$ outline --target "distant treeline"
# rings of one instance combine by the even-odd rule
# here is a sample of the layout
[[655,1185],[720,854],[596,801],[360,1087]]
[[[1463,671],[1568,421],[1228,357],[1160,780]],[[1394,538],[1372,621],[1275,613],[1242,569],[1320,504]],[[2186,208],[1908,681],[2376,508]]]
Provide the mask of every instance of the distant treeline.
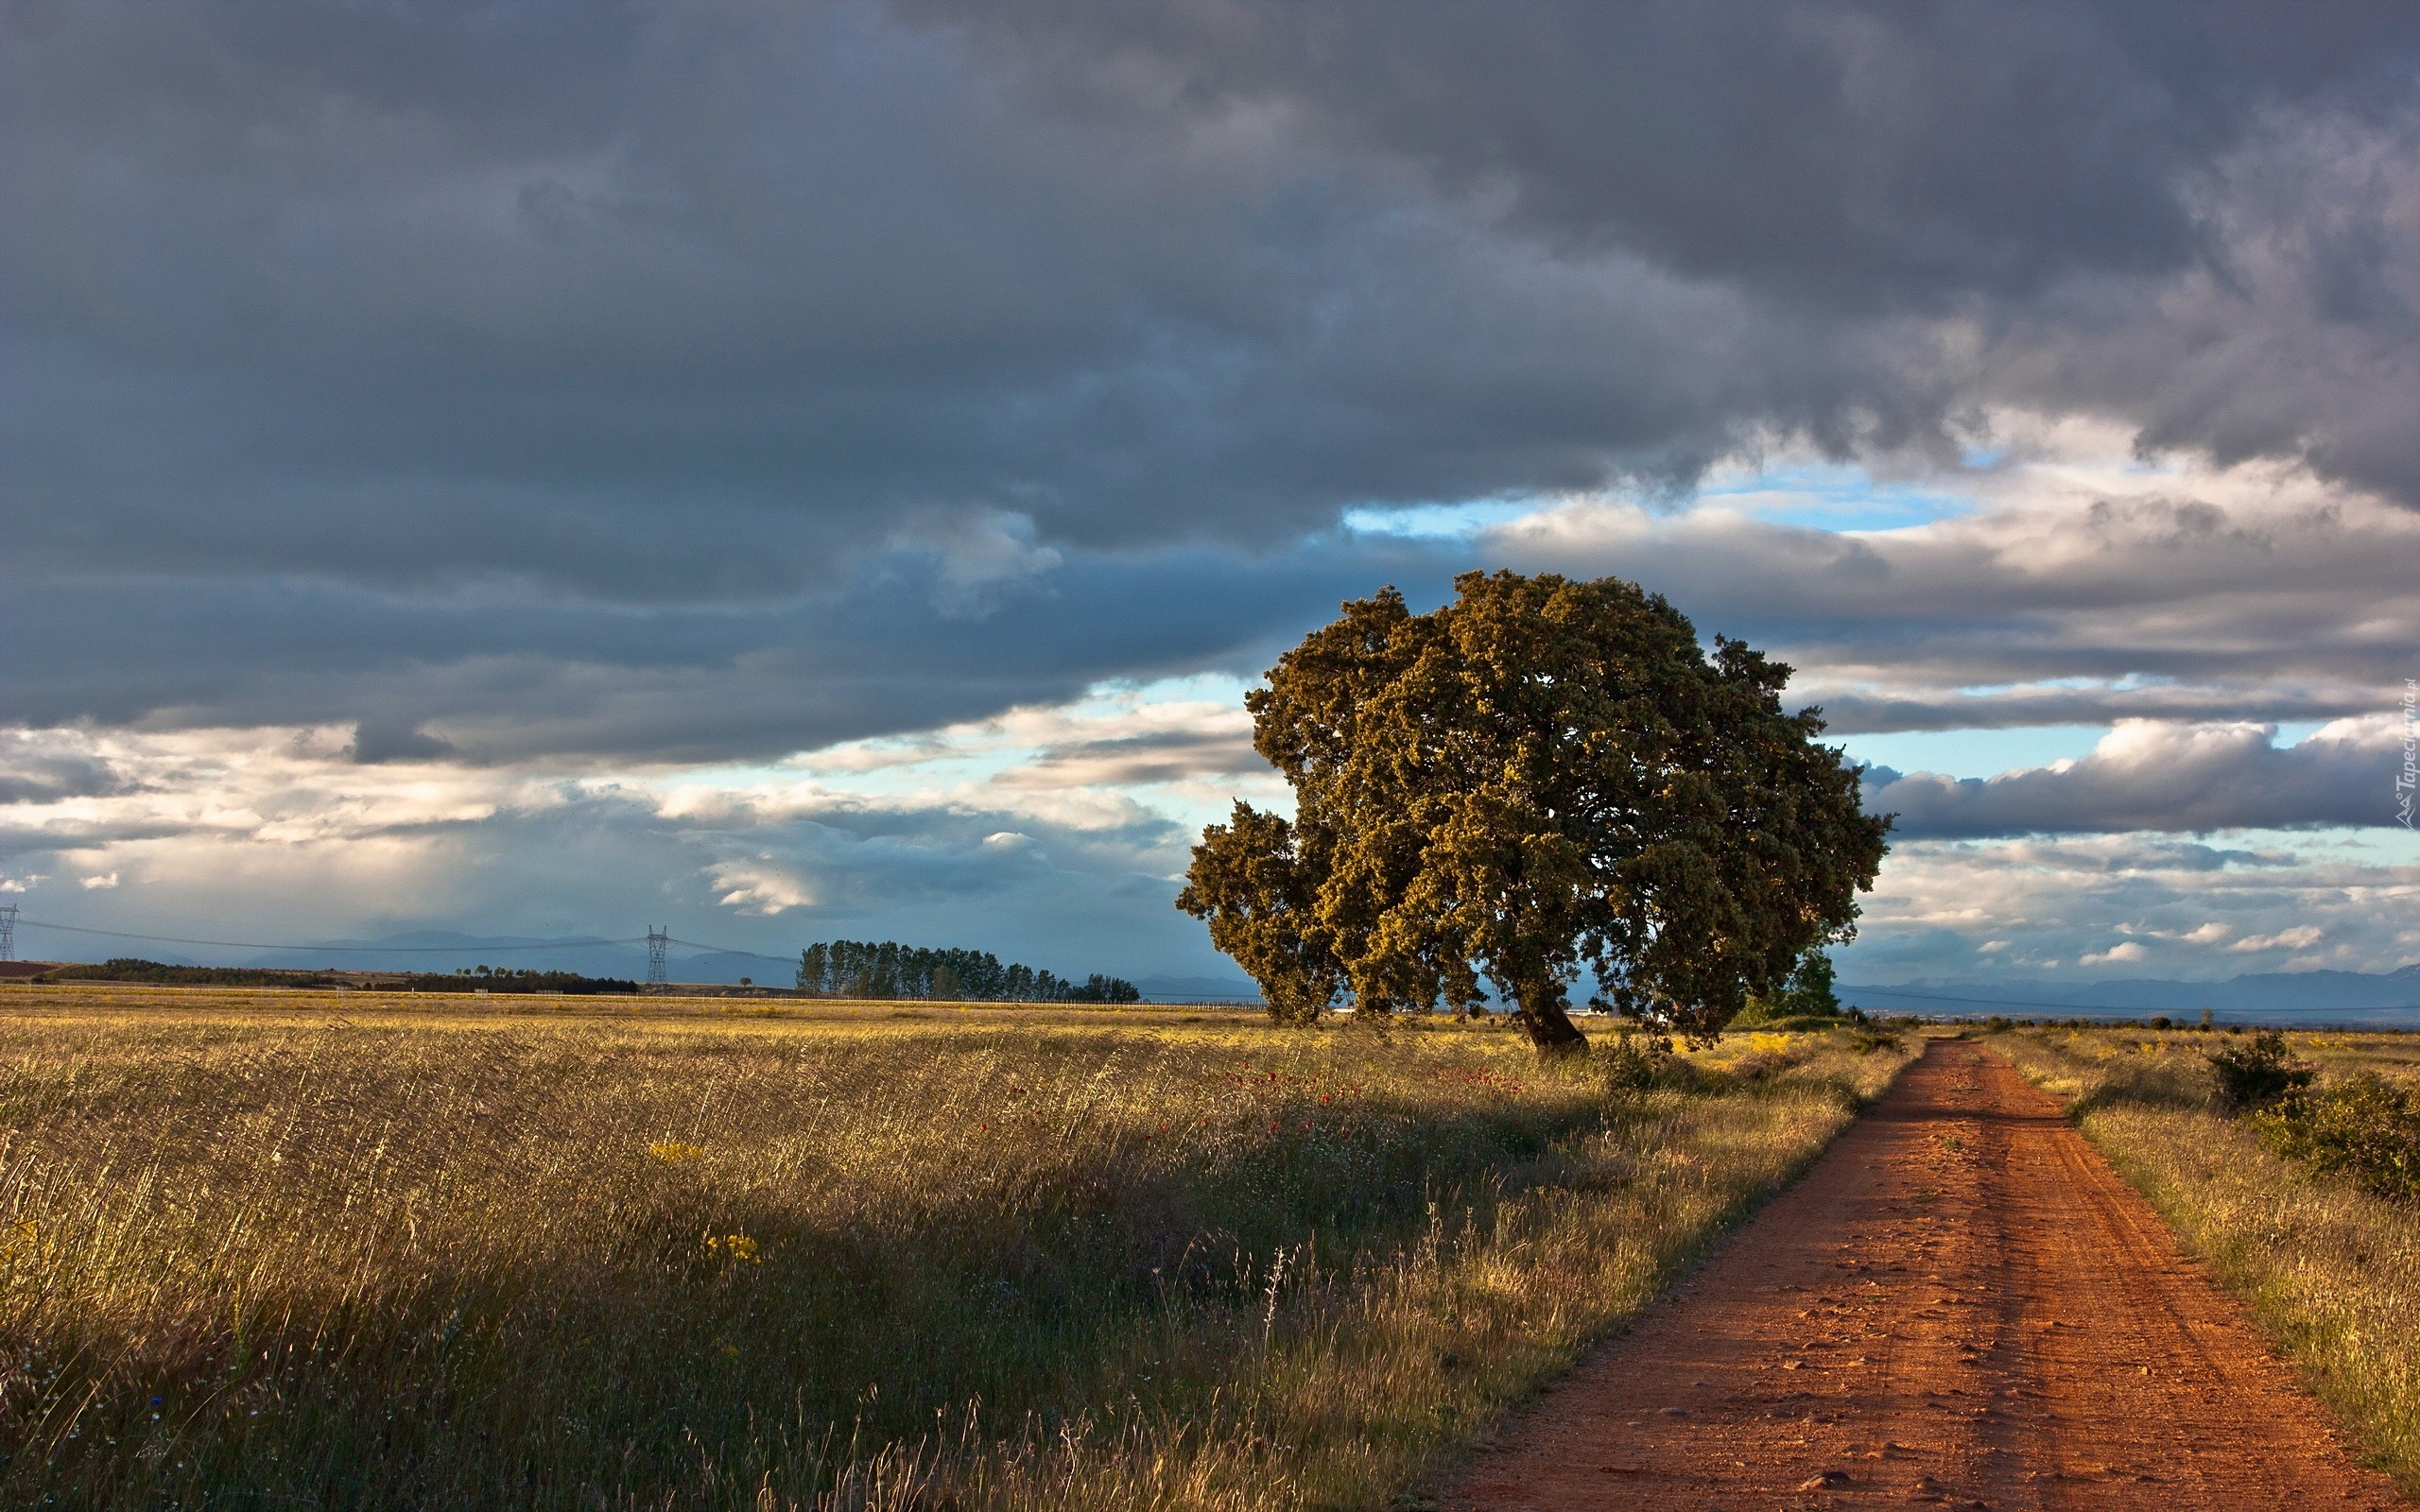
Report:
[[579,973],[556,971],[493,971],[485,967],[448,973],[377,973],[372,981],[356,972],[340,975],[300,970],[179,966],[138,958],[114,958],[105,963],[63,966],[34,979],[41,983],[81,981],[117,982],[169,986],[268,986],[304,988],[373,988],[378,990],[450,992],[483,989],[493,993],[538,993],[575,995],[638,993],[639,985],[631,980],[586,977]]
[[152,985],[331,987],[344,985],[338,978],[309,971],[210,967],[178,966],[138,958],[121,957],[98,965],[81,964],[61,966],[35,979],[39,984],[81,981],[122,982]]
[[638,983],[627,979],[593,978],[570,971],[525,970],[491,970],[483,966],[473,971],[463,970],[452,974],[414,973],[378,982],[382,988],[391,986],[398,990],[458,992],[467,989],[485,989],[492,993],[541,993],[565,995],[636,994],[641,990]]
[[1124,979],[1094,973],[1081,985],[1015,962],[1005,966],[991,953],[962,949],[935,949],[883,943],[840,940],[811,945],[803,952],[796,985],[803,990],[845,998],[1132,1004],[1140,1000],[1140,990]]

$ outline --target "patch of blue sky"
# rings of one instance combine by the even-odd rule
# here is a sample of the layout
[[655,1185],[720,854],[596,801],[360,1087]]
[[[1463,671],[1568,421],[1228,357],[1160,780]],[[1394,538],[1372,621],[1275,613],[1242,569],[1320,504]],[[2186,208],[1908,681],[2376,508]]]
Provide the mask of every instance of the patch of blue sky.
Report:
[[2164,675],[2129,673],[2116,679],[2083,677],[2053,678],[2020,683],[1962,685],[1955,690],[1959,695],[1979,698],[1996,697],[2017,692],[2043,689],[2080,691],[2126,692],[2174,685],[2177,679]]
[[1987,778],[2008,771],[2046,766],[2059,761],[2083,759],[2110,730],[2107,726],[2079,724],[2002,729],[1979,729],[1846,735],[1839,740],[1852,759],[1907,773],[1928,772],[1958,778]]
[[2420,835],[2392,821],[2392,803],[2380,804],[2381,823],[2359,828],[2337,826],[2301,830],[2256,829],[2225,832],[2209,842],[2222,850],[2292,853],[2307,867],[2420,867]]
[[[1724,467],[1712,471],[1696,488],[1691,502],[1719,506],[1763,521],[1834,531],[1896,529],[1973,513],[1979,506],[1971,495],[1951,488],[1908,482],[1885,482],[1859,466],[1814,461],[1794,461],[1766,468]],[[1559,507],[1566,501],[1556,496],[1514,495],[1460,501],[1357,507],[1342,514],[1343,528],[1354,535],[1443,541],[1474,540],[1493,528]],[[1976,452],[1968,464],[1981,471],[1999,460],[1999,453]]]
[[[2111,729],[2106,725],[2070,724],[2000,729],[1974,729],[1846,735],[1838,739],[1852,759],[1909,773],[1923,771],[1959,778],[1986,778],[2009,771],[2046,766],[2062,760],[2082,760]],[[2323,727],[2323,721],[2302,721],[2279,725],[2271,744],[2280,748],[2296,745]]]
[[2173,686],[2176,680],[2172,676],[2130,672],[2115,679],[2087,677],[2054,678],[2043,679],[2033,686],[2072,690],[2118,691],[2133,691],[2159,686]]
[[1762,469],[1717,469],[1701,483],[1696,497],[1762,520],[1833,531],[1897,529],[1971,514],[1979,507],[1972,496],[1956,489],[1917,483],[1880,481],[1861,467],[1837,463],[1796,461]]
[[1342,524],[1350,534],[1426,541],[1456,541],[1475,539],[1489,529],[1553,507],[1554,501],[1533,497],[1519,497],[1352,508],[1342,514]]
[[1096,685],[1074,709],[1107,713],[1118,708],[1157,704],[1208,702],[1227,704],[1241,709],[1245,694],[1261,682],[1259,679],[1247,679],[1220,671],[1166,677],[1139,683],[1111,681]]

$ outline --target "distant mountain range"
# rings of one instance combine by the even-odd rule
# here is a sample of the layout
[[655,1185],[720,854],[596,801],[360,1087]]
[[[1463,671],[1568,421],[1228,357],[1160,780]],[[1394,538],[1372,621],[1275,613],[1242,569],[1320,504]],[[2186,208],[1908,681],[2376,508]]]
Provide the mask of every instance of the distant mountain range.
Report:
[[[577,937],[482,936],[458,931],[409,931],[372,939],[343,938],[325,941],[313,950],[267,951],[232,963],[220,955],[206,963],[172,949],[133,941],[78,953],[88,955],[134,955],[173,965],[231,964],[253,968],[450,972],[482,964],[496,968],[571,971],[593,976],[645,980],[648,969],[645,947],[625,941],[594,941]],[[668,975],[676,982],[736,986],[744,976],[762,986],[789,987],[794,979],[797,956],[715,951],[674,945],[667,954]],[[1160,1001],[1257,1001],[1257,987],[1241,977],[1153,976],[1136,981],[1146,998]]]
[[1955,1016],[2006,1012],[2013,1016],[2197,1014],[2206,1006],[2218,1021],[2323,1022],[2419,1027],[2420,1006],[2420,964],[2379,974],[2332,971],[2239,975],[2220,983],[2137,978],[2079,984],[2041,978],[1963,979],[1932,978],[1888,986],[1840,986],[1841,1002],[1874,1011]]
[[[2206,1006],[2221,1022],[2261,1019],[2420,1027],[2420,964],[2379,974],[2333,971],[2248,974],[2215,983],[2132,977],[2082,984],[2041,977],[1927,978],[1889,985],[1841,985],[1841,1002],[1876,1012],[1955,1016],[2099,1016],[2196,1015]],[[250,967],[447,972],[481,964],[645,980],[647,954],[640,944],[565,937],[486,936],[448,931],[412,931],[372,939],[336,939],[314,951],[268,951],[239,962],[199,962],[184,954],[130,941],[105,954],[140,955],[170,964],[237,964]],[[673,981],[735,986],[743,976],[766,986],[788,986],[794,977],[795,957],[674,946],[667,964]],[[1146,998],[1158,1001],[1254,1002],[1258,988],[1242,977],[1155,975],[1135,979]]]
[[[251,967],[448,972],[483,964],[498,968],[571,971],[593,976],[645,980],[648,971],[645,946],[625,942],[588,942],[578,937],[483,936],[450,931],[415,931],[372,939],[336,939],[309,952],[265,952],[239,964]],[[765,985],[789,987],[795,972],[795,957],[708,951],[675,945],[668,954],[667,968],[673,981],[735,986],[744,975]]]

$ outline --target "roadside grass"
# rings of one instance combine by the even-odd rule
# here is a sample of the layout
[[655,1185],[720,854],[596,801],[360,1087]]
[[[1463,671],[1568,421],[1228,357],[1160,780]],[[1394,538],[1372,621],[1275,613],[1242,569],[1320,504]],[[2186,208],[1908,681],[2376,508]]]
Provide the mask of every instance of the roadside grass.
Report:
[[1696,1059],[1687,1085],[1613,1094],[1586,1068],[1542,1067],[1514,1034],[1447,1024],[1277,1031],[1237,1014],[783,1005],[774,1016],[649,1000],[634,1009],[331,994],[37,990],[0,997],[0,1502],[10,1505],[416,1508],[1377,1508],[1419,1482],[1662,1288],[1728,1225],[1798,1172],[1904,1062],[1823,1035],[1738,1037]]
[[[2216,1113],[2203,1052],[2228,1042],[2222,1036],[2187,1031],[2034,1029],[1994,1034],[1984,1040],[2038,1086],[2068,1097],[2079,1126],[2251,1310],[2374,1463],[2420,1499],[2420,1212],[2297,1167],[2270,1152],[2248,1123]],[[2331,1075],[2365,1070],[2408,1081],[2420,1074],[2420,1038],[2392,1034],[2290,1034],[2291,1047]]]

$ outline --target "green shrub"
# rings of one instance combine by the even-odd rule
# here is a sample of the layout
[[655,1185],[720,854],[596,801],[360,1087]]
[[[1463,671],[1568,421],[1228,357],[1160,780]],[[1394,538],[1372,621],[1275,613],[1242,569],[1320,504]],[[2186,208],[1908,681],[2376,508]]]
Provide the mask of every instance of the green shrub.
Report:
[[1753,1028],[1785,1032],[1827,1028],[1841,1020],[1843,1013],[1835,989],[1835,970],[1826,953],[1819,947],[1806,952],[1770,995],[1752,996],[1728,1025],[1737,1030]]
[[1625,1028],[1611,1044],[1601,1044],[1595,1054],[1608,1091],[1641,1091],[1655,1085],[1663,1069],[1671,1057],[1668,1041],[1659,1038],[1641,1035]]
[[2268,1108],[2310,1085],[2317,1069],[2291,1054],[2280,1030],[2265,1029],[2256,1034],[2249,1043],[2233,1045],[2207,1054],[2206,1058],[2215,1076],[2221,1104],[2229,1111],[2255,1111]]
[[2420,1093],[2364,1070],[2311,1091],[2298,1090],[2252,1120],[2267,1143],[2281,1156],[2322,1174],[2347,1178],[2380,1196],[2420,1203]]
[[1623,1029],[1610,1044],[1600,1041],[1594,1053],[1598,1072],[1608,1092],[1625,1092],[1665,1089],[1686,1092],[1713,1090],[1722,1081],[1685,1057],[1676,1054],[1669,1037]]

